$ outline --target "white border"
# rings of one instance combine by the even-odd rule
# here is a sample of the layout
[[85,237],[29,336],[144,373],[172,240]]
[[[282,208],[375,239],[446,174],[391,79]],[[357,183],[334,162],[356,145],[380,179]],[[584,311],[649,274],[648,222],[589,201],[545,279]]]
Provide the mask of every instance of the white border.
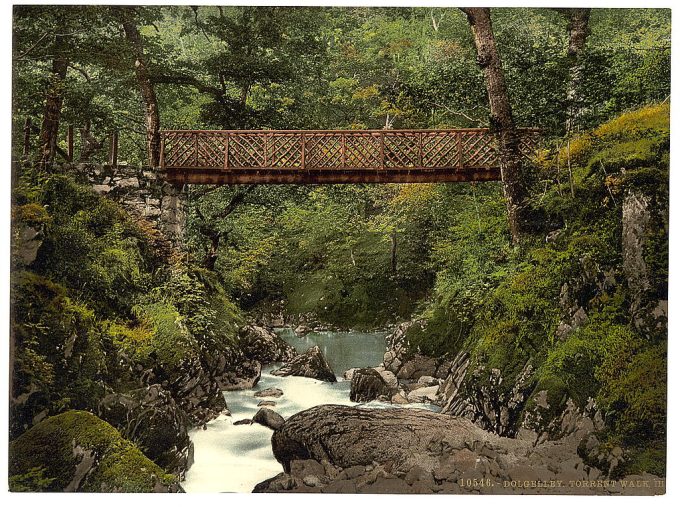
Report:
[[[0,384],[0,499],[9,501],[9,505],[29,505],[41,503],[118,505],[122,503],[139,505],[160,504],[184,505],[189,502],[244,505],[271,504],[315,506],[321,501],[325,505],[388,503],[390,507],[410,506],[414,503],[426,503],[431,506],[511,504],[536,505],[571,505],[575,502],[605,505],[636,505],[642,502],[657,505],[677,504],[680,489],[678,469],[680,448],[677,429],[680,419],[678,415],[678,383],[680,367],[679,346],[674,339],[679,336],[680,324],[674,316],[679,315],[679,280],[675,270],[676,264],[671,262],[669,293],[669,349],[668,460],[667,493],[664,497],[534,496],[507,495],[499,496],[446,495],[323,495],[261,495],[245,494],[213,495],[203,494],[181,495],[27,494],[7,494],[7,485],[8,385],[8,339],[0,347],[0,363],[3,367]],[[203,5],[352,6],[386,7],[390,6],[449,7],[470,6],[505,7],[672,8],[676,3],[670,0],[647,2],[626,0],[612,1],[531,0],[517,1],[453,1],[345,0],[328,1],[252,0],[236,1],[232,0],[162,1],[152,0],[113,0],[112,4],[141,5]],[[0,8],[0,20],[4,42],[0,56],[2,63],[2,94],[4,135],[0,136],[0,152],[2,156],[0,194],[0,257],[1,275],[4,282],[0,289],[0,321],[3,326],[0,336],[9,336],[9,257],[11,102],[11,27],[13,3],[1,3]],[[677,221],[678,217],[676,173],[680,147],[679,135],[671,135],[671,184],[670,259],[678,259],[680,242]],[[671,126],[671,133],[679,134],[678,107],[672,99],[680,100],[677,88],[680,52],[674,43],[677,25],[673,16]],[[25,0],[15,4],[51,4],[56,5],[107,4],[103,2],[69,0],[45,1]]]

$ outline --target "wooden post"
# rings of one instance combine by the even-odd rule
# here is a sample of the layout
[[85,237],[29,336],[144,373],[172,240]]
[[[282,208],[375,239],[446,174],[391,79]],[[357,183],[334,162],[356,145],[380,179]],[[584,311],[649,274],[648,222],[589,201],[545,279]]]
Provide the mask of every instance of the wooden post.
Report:
[[160,147],[159,162],[159,166],[163,171],[165,168],[165,147],[166,137],[165,133],[161,133],[160,138]]
[[68,162],[73,162],[74,156],[74,130],[73,125],[68,125],[67,132],[67,156]]
[[28,116],[25,120],[24,127],[23,153],[23,158],[28,160],[30,153],[30,145],[32,124],[31,120]]
[[419,142],[418,147],[418,166],[419,168],[423,168],[423,134],[421,131],[418,135]]
[[113,166],[117,166],[118,160],[118,132],[114,131],[111,136],[110,141],[110,152],[109,165]]

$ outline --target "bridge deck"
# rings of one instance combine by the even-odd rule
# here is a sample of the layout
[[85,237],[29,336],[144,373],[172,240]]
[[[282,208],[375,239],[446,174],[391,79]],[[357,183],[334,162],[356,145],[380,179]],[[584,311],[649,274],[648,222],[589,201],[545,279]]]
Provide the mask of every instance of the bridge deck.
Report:
[[[175,183],[208,184],[264,183],[387,183],[485,181],[501,179],[495,136],[487,129],[447,129],[443,130],[278,130],[163,131],[162,137],[160,165],[167,179]],[[538,137],[537,129],[521,129],[520,145],[524,155],[529,156],[535,149]]]

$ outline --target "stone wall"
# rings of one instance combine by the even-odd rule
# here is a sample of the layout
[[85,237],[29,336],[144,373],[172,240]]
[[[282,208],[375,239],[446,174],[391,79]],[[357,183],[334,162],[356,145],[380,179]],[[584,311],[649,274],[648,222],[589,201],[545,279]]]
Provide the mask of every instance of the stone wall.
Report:
[[65,165],[63,169],[77,174],[80,180],[89,183],[97,193],[118,202],[131,214],[142,217],[156,224],[159,230],[178,247],[183,247],[186,221],[187,187],[178,187],[163,180],[155,170],[147,167],[136,167],[124,165],[112,166],[108,165],[79,163],[81,164]]

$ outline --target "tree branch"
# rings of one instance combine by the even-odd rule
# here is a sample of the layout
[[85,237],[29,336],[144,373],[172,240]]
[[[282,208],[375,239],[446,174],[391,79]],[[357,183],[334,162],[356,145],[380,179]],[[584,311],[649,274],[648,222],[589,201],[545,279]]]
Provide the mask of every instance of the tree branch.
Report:
[[221,103],[224,103],[225,97],[221,89],[206,84],[194,77],[182,74],[164,74],[160,75],[152,76],[152,81],[157,84],[171,84],[189,86],[196,88],[199,92],[211,95]]

